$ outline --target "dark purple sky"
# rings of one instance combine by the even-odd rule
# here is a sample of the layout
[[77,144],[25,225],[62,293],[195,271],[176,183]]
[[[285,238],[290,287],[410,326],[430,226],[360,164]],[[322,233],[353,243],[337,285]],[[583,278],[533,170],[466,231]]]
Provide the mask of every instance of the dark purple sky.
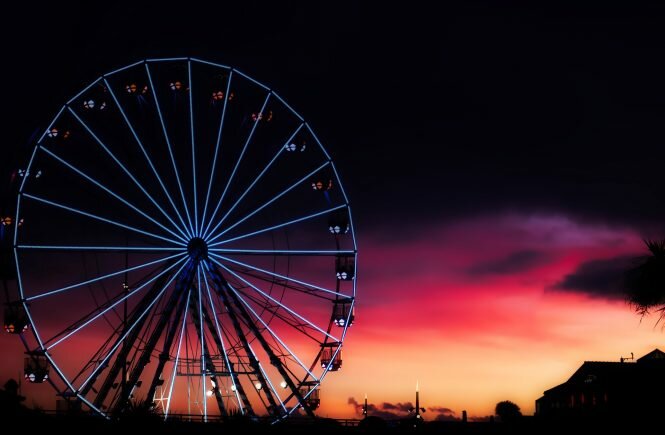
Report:
[[101,73],[145,57],[197,55],[237,67],[268,83],[302,111],[329,146],[349,186],[360,221],[377,218],[389,225],[401,221],[401,234],[420,222],[503,209],[566,211],[585,219],[626,222],[643,228],[662,221],[662,125],[665,102],[663,39],[659,28],[664,8],[640,2],[624,7],[538,7],[463,1],[442,5],[329,5],[264,2],[216,5],[189,3],[176,11],[161,4],[109,3],[103,11],[85,1],[46,6],[37,10],[29,5],[15,5],[6,12],[22,31],[17,34],[5,27],[6,62],[2,72],[5,104],[12,108],[6,117],[4,167],[10,165],[12,150],[30,142],[30,133],[39,130],[64,99]]

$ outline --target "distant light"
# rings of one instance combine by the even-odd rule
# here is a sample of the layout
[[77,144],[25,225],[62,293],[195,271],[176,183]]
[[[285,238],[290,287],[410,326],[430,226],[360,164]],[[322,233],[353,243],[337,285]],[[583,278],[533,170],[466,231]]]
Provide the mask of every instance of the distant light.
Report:
[[285,389],[286,387],[287,389],[287,382],[284,380],[283,379],[280,383],[281,388]]
[[255,385],[256,390],[260,390],[262,389],[262,385],[261,382],[256,382]]

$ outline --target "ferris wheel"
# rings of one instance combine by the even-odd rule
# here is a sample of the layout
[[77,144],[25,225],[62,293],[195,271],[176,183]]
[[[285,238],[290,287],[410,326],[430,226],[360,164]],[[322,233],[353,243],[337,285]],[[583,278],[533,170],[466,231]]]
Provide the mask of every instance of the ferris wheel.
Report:
[[326,375],[342,368],[342,344],[354,318],[357,251],[349,202],[331,158],[309,125],[276,92],[234,68],[194,58],[146,59],[103,75],[66,102],[36,143],[20,183],[14,221],[26,224],[12,226],[19,300],[11,313],[11,333],[22,334],[27,347],[26,380],[52,383],[64,403],[79,404],[112,419],[137,406],[144,406],[167,417],[177,414],[200,414],[204,420],[238,414],[283,418],[298,410],[311,416],[320,403],[319,386]]

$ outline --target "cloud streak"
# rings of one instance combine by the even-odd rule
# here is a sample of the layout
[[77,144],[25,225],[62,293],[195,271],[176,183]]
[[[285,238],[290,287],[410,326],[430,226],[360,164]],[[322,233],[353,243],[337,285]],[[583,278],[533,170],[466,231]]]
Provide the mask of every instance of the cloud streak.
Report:
[[630,268],[635,258],[631,256],[619,256],[614,258],[589,260],[580,264],[574,272],[566,275],[558,282],[548,289],[553,290],[582,293],[594,297],[613,299],[621,299],[625,297],[623,291],[625,272]]

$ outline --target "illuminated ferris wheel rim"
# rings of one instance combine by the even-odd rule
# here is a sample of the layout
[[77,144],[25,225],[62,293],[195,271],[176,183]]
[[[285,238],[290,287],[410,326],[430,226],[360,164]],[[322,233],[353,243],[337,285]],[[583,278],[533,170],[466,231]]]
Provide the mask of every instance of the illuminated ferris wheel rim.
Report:
[[[163,273],[176,271],[159,295],[161,296],[171,284],[182,279],[183,274],[187,273],[190,281],[188,288],[199,274],[199,305],[204,304],[201,287],[201,273],[207,287],[209,276],[210,283],[224,288],[228,298],[240,298],[233,301],[240,310],[244,304],[262,324],[262,333],[268,331],[278,339],[266,322],[265,323],[221,274],[231,274],[251,286],[250,282],[244,279],[227,266],[230,262],[257,272],[271,274],[271,272],[233,259],[233,255],[282,256],[334,256],[336,260],[336,274],[339,281],[351,280],[350,294],[329,289],[284,275],[272,273],[276,278],[333,295],[340,301],[341,311],[336,303],[327,331],[318,326],[314,327],[328,336],[336,339],[337,345],[329,355],[329,361],[320,376],[314,376],[306,382],[309,387],[307,394],[298,399],[298,403],[288,409],[284,403],[279,403],[285,412],[279,413],[280,417],[288,415],[300,407],[306,408],[305,402],[310,394],[316,393],[320,383],[334,365],[336,358],[341,355],[342,344],[354,317],[353,308],[355,303],[357,252],[355,236],[348,199],[334,164],[327,152],[311,128],[298,113],[277,94],[268,87],[234,68],[195,58],[163,58],[142,60],[115,70],[98,78],[70,99],[58,112],[37,142],[34,148],[20,184],[16,210],[16,222],[22,222],[21,203],[26,199],[99,221],[166,242],[168,246],[133,247],[121,246],[41,245],[20,243],[18,224],[14,228],[13,241],[21,300],[38,345],[37,349],[28,349],[33,355],[40,352],[65,384],[67,391],[62,393],[76,396],[93,410],[103,415],[108,415],[80,390],[97,375],[92,375],[80,386],[73,385],[57,364],[50,351],[52,347],[40,335],[30,310],[31,302],[45,297],[49,297],[68,291],[73,285],[53,290],[37,295],[30,295],[25,292],[19,258],[22,251],[73,251],[80,250],[93,251],[169,253],[163,260],[171,261]],[[174,168],[184,208],[180,209],[175,205],[178,201],[177,194],[170,196],[154,166],[149,164],[167,196],[175,214],[171,217],[150,195],[113,154],[77,113],[81,109],[72,105],[95,86],[101,85],[110,91],[112,101],[97,102],[93,99],[85,99],[82,106],[86,110],[102,110],[115,105],[120,112],[137,143],[149,162],[149,157],[109,82],[115,75],[133,68],[144,66],[149,82],[143,89],[128,84],[125,91],[131,94],[139,92],[152,93],[173,162],[173,156],[159,102],[150,71],[152,65],[171,62],[186,63],[189,74],[187,92],[189,96],[190,120],[194,123],[192,92],[189,87],[195,86],[191,76],[192,64],[208,65],[229,72],[225,99],[223,91],[213,91],[213,100],[222,100],[224,107],[220,124],[220,131],[215,150],[215,154],[202,213],[198,204],[196,158],[197,147],[194,143],[194,130],[192,126],[192,169],[194,190],[193,201],[188,202],[179,179],[175,161]],[[38,153],[46,154],[66,166],[81,177],[156,224],[164,231],[160,235],[115,221],[26,192],[26,183],[33,168],[33,163]],[[58,130],[56,123],[66,113],[71,114],[90,135],[123,170],[167,219],[170,224],[163,224],[157,219],[144,213],[137,207],[104,186],[88,174],[68,163],[44,143],[45,139],[68,138],[70,131]],[[222,128],[230,93],[232,77],[235,73],[267,92],[262,108],[250,116],[254,123],[222,195],[217,202],[209,202]],[[267,118],[265,110],[271,98],[280,102],[300,121],[298,127],[270,162],[223,217],[218,212],[247,147],[251,145],[252,135],[259,124]],[[316,173],[324,169],[331,169],[343,198],[343,203],[266,228],[245,235],[224,239],[224,235],[302,183],[308,183]],[[231,225],[223,226],[224,221],[243,198],[248,194],[278,156],[304,150],[304,144],[301,149],[291,140],[301,131],[309,133],[325,157],[325,161],[319,166],[245,218]],[[352,241],[352,249],[300,249],[296,250],[286,249],[278,250],[225,248],[225,244],[263,233],[268,233],[286,227],[291,227],[314,218],[330,216],[328,230],[336,237],[348,232]],[[314,191],[327,191],[333,187],[332,177],[329,182],[324,179],[311,182]],[[334,214],[341,211],[347,214],[348,220],[334,221]],[[168,83],[171,90],[178,91],[184,86],[180,81]],[[343,328],[338,338],[330,334],[331,325]],[[235,380],[232,387],[241,410],[245,409],[237,391]],[[280,302],[255,287],[266,298],[275,304]],[[321,352],[331,345],[326,337]],[[109,362],[105,361],[97,367],[102,371]],[[307,321],[295,311],[288,309],[292,314]],[[184,328],[187,316],[186,312],[182,315]],[[231,379],[238,378],[229,368]],[[267,383],[274,392],[274,388],[268,377]],[[205,356],[201,355],[202,363],[205,368]],[[190,298],[188,294],[186,307],[190,306]],[[203,320],[198,320],[203,333]],[[251,314],[246,313],[246,323]],[[108,358],[113,356],[114,350],[109,353]],[[296,387],[299,392],[303,382]],[[292,395],[299,396],[294,389]],[[214,306],[211,298],[210,303],[214,311]],[[256,385],[266,386],[257,381]],[[305,370],[310,371],[299,361]],[[152,308],[152,303],[145,312]],[[175,365],[179,364],[176,357]],[[227,355],[226,362],[230,364]]]

